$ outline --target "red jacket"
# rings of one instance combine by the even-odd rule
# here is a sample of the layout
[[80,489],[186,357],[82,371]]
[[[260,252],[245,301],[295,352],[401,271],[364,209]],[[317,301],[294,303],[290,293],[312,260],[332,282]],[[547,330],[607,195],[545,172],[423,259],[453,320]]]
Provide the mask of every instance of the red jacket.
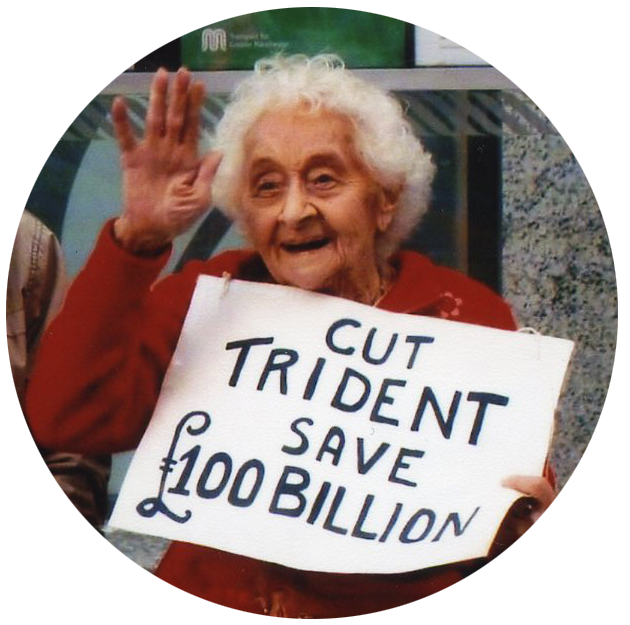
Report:
[[[27,412],[34,437],[43,447],[91,453],[109,453],[135,448],[149,422],[199,274],[220,275],[227,271],[235,278],[259,281],[270,279],[258,255],[248,251],[228,251],[206,262],[190,262],[183,272],[155,282],[168,257],[168,251],[154,258],[139,257],[122,250],[113,240],[110,223],[102,232],[92,256],[71,287],[61,314],[51,325],[40,349],[27,400]],[[217,603],[247,611],[288,616],[330,617],[362,614],[407,603],[447,587],[482,565],[485,559],[394,575],[333,574],[300,571],[187,543],[173,543],[157,569],[157,576],[184,590]],[[377,306],[386,310],[431,316],[505,329],[516,328],[507,304],[489,289],[453,270],[434,266],[427,258],[413,252],[402,252],[395,257],[398,278]]]

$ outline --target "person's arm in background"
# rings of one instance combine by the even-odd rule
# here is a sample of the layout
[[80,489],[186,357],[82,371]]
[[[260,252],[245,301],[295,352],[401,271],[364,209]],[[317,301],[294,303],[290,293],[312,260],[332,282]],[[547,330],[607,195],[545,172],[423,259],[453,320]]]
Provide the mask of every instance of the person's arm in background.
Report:
[[29,212],[24,212],[21,218],[13,248],[7,285],[7,336],[12,372],[20,403],[24,405],[26,388],[34,359],[34,354],[39,344],[44,329],[60,309],[67,287],[67,281],[62,253],[57,239],[45,225]]
[[[12,255],[7,287],[7,335],[12,371],[20,403],[24,409],[26,392],[32,367],[41,338],[50,321],[60,310],[67,289],[67,279],[61,247],[53,233],[40,221],[26,211],[20,221]],[[61,452],[50,452],[40,447],[40,452],[49,469],[62,489],[85,518],[95,527],[101,527],[105,520],[107,509],[107,487],[111,464],[111,455],[90,456]]]

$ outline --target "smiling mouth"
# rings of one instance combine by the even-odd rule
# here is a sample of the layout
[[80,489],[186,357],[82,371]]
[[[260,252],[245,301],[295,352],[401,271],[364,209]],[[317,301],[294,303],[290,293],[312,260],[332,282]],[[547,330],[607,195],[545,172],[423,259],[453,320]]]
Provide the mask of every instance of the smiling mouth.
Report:
[[298,253],[318,250],[323,248],[331,242],[331,238],[326,237],[314,239],[308,241],[296,242],[286,242],[281,244],[282,249],[290,253]]

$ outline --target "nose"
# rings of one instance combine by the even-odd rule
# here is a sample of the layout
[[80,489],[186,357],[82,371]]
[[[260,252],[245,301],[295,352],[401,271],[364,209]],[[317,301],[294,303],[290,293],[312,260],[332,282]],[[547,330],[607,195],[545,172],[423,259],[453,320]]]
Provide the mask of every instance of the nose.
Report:
[[284,225],[291,227],[297,227],[308,218],[316,215],[317,211],[316,207],[310,200],[309,195],[300,182],[296,180],[290,183],[280,212],[279,219]]

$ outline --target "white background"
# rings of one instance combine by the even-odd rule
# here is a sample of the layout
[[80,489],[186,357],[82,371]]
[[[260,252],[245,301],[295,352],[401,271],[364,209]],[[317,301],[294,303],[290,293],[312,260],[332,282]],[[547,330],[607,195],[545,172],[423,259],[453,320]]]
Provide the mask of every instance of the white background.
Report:
[[[502,71],[537,103],[568,142],[590,182],[605,218],[615,258],[620,295],[621,322],[614,376],[603,415],[583,460],[552,508],[521,541],[480,572],[441,593],[395,611],[398,619],[438,619],[442,622],[524,623],[622,621],[627,613],[628,504],[627,453],[630,428],[624,393],[627,371],[625,296],[628,276],[626,228],[629,130],[627,84],[629,54],[623,3],[605,0],[595,3],[538,1],[519,3],[492,0],[450,2],[346,2],[343,7],[379,12],[430,28],[469,49]],[[4,189],[2,220],[1,272],[4,280],[19,216],[38,173],[62,133],[93,96],[132,63],[164,43],[202,25],[255,10],[296,5],[288,2],[266,5],[237,1],[210,10],[210,3],[112,0],[106,3],[66,2],[15,2],[2,18],[2,177]],[[1,465],[3,490],[2,531],[4,581],[2,611],[8,622],[28,622],[37,616],[48,623],[91,624],[176,619],[252,623],[256,617],[228,610],[189,596],[153,578],[99,538],[63,497],[40,459],[19,413],[6,356],[0,372],[5,410]],[[379,614],[361,617],[364,622],[387,622],[393,615]]]

